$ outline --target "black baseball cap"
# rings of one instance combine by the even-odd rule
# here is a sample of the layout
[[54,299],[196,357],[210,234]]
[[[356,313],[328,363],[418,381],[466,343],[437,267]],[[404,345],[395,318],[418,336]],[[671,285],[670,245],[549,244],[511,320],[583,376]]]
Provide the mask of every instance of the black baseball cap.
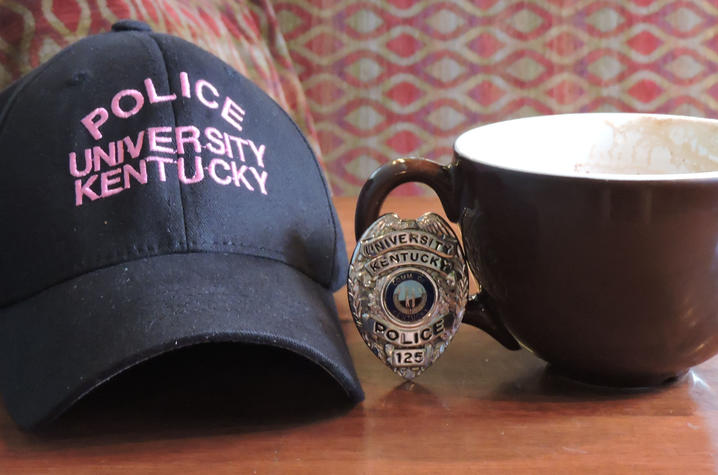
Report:
[[321,168],[301,132],[287,114],[254,84],[213,55],[177,37],[155,33],[144,23],[126,20],[113,25],[113,31],[79,40],[0,93],[0,388],[7,410],[21,427],[32,428],[52,420],[95,387],[131,366],[170,350],[207,342],[240,342],[275,346],[299,354],[325,369],[355,403],[364,397],[343,338],[332,294],[345,283],[347,262],[341,228]]

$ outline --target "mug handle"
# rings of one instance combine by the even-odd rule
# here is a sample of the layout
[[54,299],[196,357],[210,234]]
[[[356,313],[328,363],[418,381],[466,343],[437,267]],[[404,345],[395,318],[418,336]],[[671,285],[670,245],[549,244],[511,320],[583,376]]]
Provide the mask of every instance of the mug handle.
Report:
[[[357,241],[368,227],[378,218],[381,207],[387,195],[399,185],[410,182],[424,183],[433,189],[439,197],[446,215],[450,221],[457,222],[460,216],[460,207],[454,177],[455,165],[442,166],[432,161],[421,158],[398,158],[378,168],[369,178],[362,188],[358,197],[355,216],[355,234]],[[485,290],[468,298],[463,322],[481,329],[487,333],[508,349],[513,350],[521,349],[519,344],[501,322]]]

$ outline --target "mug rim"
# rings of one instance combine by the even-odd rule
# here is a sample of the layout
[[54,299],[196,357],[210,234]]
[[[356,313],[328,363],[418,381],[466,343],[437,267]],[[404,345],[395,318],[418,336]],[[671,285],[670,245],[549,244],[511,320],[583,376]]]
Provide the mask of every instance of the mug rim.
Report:
[[607,117],[624,117],[667,119],[685,122],[710,123],[716,125],[716,132],[718,136],[718,119],[672,114],[665,114],[630,112],[587,112],[583,113],[571,113],[545,114],[498,121],[481,125],[467,130],[461,133],[454,142],[453,149],[455,155],[467,161],[481,164],[492,168],[532,175],[600,181],[658,182],[693,181],[707,181],[718,180],[718,162],[716,162],[716,171],[710,171],[683,173],[651,173],[641,174],[611,173],[591,173],[547,171],[503,164],[494,161],[473,157],[463,149],[463,142],[468,141],[467,137],[480,129],[509,123],[529,121],[544,121],[548,118],[564,118],[592,116],[594,118]]

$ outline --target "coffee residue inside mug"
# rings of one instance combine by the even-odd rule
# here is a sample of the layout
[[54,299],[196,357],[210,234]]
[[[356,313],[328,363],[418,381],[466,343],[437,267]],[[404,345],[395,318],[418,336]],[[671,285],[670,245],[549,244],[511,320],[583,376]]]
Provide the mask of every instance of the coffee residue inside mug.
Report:
[[718,130],[714,124],[709,122],[677,120],[669,117],[638,117],[618,125],[605,120],[603,124],[612,130],[610,142],[600,141],[593,145],[587,161],[576,163],[573,172],[583,174],[673,174],[718,171]]

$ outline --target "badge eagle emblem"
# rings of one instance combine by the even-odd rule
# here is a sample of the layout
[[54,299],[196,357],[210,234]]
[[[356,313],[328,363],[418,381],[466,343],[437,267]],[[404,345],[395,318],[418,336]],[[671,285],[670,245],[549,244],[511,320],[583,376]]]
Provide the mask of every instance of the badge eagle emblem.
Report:
[[446,221],[437,214],[427,213],[415,220],[403,220],[393,213],[382,216],[367,229],[359,240],[352,257],[347,285],[350,308],[357,328],[363,339],[373,353],[396,373],[407,379],[412,379],[422,373],[444,352],[461,323],[468,294],[468,278],[466,265],[458,239]]

